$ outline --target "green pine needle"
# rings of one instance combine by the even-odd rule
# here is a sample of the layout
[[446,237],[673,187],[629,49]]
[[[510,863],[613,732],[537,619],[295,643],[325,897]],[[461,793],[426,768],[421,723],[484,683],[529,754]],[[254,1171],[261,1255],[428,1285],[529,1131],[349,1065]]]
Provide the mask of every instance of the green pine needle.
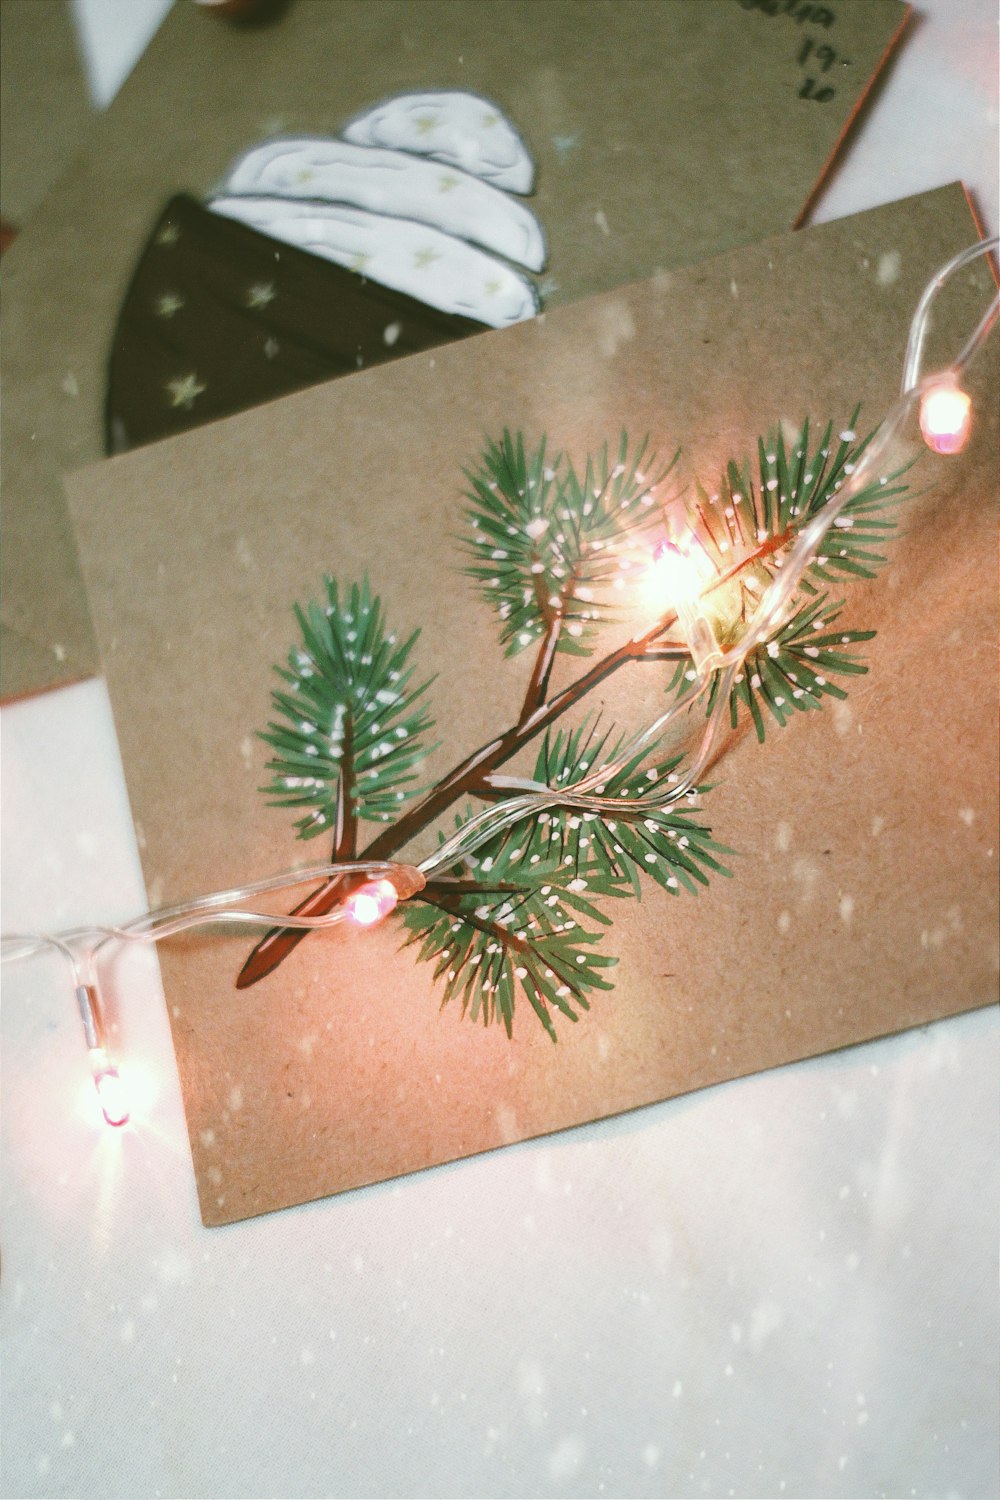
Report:
[[[408,936],[403,946],[417,946],[419,959],[435,963],[434,978],[443,984],[442,1006],[457,998],[463,1015],[487,1025],[499,1021],[512,1036],[516,994],[522,992],[547,1033],[556,1041],[553,1011],[575,1022],[581,1010],[589,1009],[589,992],[614,988],[602,972],[616,965],[615,957],[594,950],[610,920],[584,893],[588,877],[553,861],[527,869],[515,869],[509,851],[497,846],[492,855],[482,856],[472,877],[432,882],[401,910]],[[472,812],[455,821],[460,828]]]
[[617,571],[619,548],[662,524],[652,491],[665,480],[677,457],[661,470],[645,439],[630,454],[627,434],[622,434],[614,463],[606,446],[586,460],[582,474],[560,454],[548,459],[544,436],[534,450],[526,453],[522,436],[505,431],[500,443],[489,441],[477,469],[466,471],[469,533],[463,543],[473,561],[464,571],[477,581],[482,596],[499,616],[505,654],[510,657],[537,645],[553,631],[558,652],[579,657],[592,653],[598,627],[616,616],[605,594]]
[[[735,729],[741,705],[750,711],[760,743],[765,740],[765,713],[782,728],[796,713],[820,708],[823,697],[846,698],[845,688],[830,680],[830,675],[864,675],[869,669],[849,647],[874,639],[876,631],[834,630],[843,601],[830,605],[827,596],[821,595],[803,604],[767,644],[750,653],[730,696],[730,723]],[[716,674],[708,698],[706,713],[712,713],[721,677]]]
[[288,654],[287,667],[275,669],[288,687],[273,691],[272,701],[277,716],[259,736],[276,751],[266,765],[273,778],[262,790],[275,805],[305,810],[295,825],[301,839],[333,832],[338,822],[355,817],[382,823],[394,820],[403,805],[422,791],[416,773],[430,749],[423,737],[434,725],[422,701],[430,682],[413,685],[414,668],[408,662],[420,631],[400,642],[395,633],[387,634],[380,600],[371,594],[367,579],[340,595],[336,582],[326,578],[326,605],[311,603],[295,610],[303,643]]
[[[616,961],[592,950],[610,920],[597,903],[603,898],[638,896],[643,875],[673,895],[707,886],[710,873],[730,874],[715,856],[732,852],[716,842],[697,816],[698,793],[691,793],[686,806],[616,811],[614,816],[556,808],[529,817],[499,835],[453,872],[453,885],[437,882],[402,910],[402,918],[422,960],[435,962],[435,977],[445,983],[444,1003],[460,997],[463,1014],[483,1022],[500,1021],[510,1034],[518,990],[523,993],[554,1040],[553,1008],[575,1021],[579,1010],[588,1008],[589,990],[612,988],[601,972]],[[557,789],[616,759],[625,747],[624,739],[585,724],[575,731],[546,734],[535,768],[535,780]],[[662,779],[676,781],[679,756],[644,769],[645,751],[639,750],[609,776],[601,794],[621,799],[641,797]],[[472,815],[471,808],[455,822],[460,829]]]
[[[758,443],[755,475],[749,463],[728,462],[717,492],[711,496],[698,490],[699,510],[707,524],[707,549],[722,571],[732,560],[732,553],[784,537],[789,545],[801,528],[829,503],[853,471],[875,434],[874,430],[859,440],[854,429],[860,410],[856,408],[847,427],[839,433],[834,447],[833,424],[828,422],[815,446],[810,446],[809,422],[805,422],[795,444],[788,446],[781,426]],[[824,583],[874,577],[887,560],[881,549],[897,530],[893,512],[909,491],[900,481],[908,466],[881,476],[853,496],[828,532],[823,554],[812,564],[802,588],[808,593],[816,590],[809,577]],[[771,577],[774,561],[764,562]]]
[[[768,721],[783,727],[797,713],[819,708],[824,697],[845,698],[846,691],[830,678],[862,674],[869,670],[850,647],[873,639],[874,631],[831,631],[844,601],[832,605],[817,584],[874,578],[887,559],[883,549],[896,533],[895,510],[911,493],[902,479],[909,465],[872,481],[848,502],[827,534],[822,552],[802,579],[798,608],[774,634],[748,657],[730,697],[730,723],[736,728],[741,707],[751,715],[759,741],[764,742]],[[725,573],[741,555],[751,559],[736,575],[737,609],[719,623],[720,640],[728,647],[736,644],[802,527],[828,504],[855,468],[875,434],[856,437],[857,408],[835,442],[833,424],[829,422],[813,445],[807,420],[795,442],[789,445],[780,426],[758,445],[756,464],[728,462],[718,491],[710,495],[698,484],[687,513],[718,573]],[[686,662],[677,669],[667,690],[673,692],[684,686]],[[717,673],[707,700],[707,712],[712,713],[720,684]]]
[[[504,833],[501,846],[507,866],[530,872],[535,863],[564,868],[596,896],[640,896],[640,877],[644,875],[673,895],[707,886],[711,872],[728,876],[731,872],[714,856],[733,852],[713,840],[709,829],[697,820],[701,788],[686,795],[683,807],[619,809],[610,814],[554,807]],[[585,722],[576,731],[547,732],[535,765],[534,780],[555,789],[575,783],[603,765],[611,766],[625,751],[626,757],[620,769],[610,774],[594,794],[626,802],[649,794],[656,786],[678,782],[680,755],[648,765],[645,746],[628,757],[626,738]],[[484,858],[497,858],[493,849]]]

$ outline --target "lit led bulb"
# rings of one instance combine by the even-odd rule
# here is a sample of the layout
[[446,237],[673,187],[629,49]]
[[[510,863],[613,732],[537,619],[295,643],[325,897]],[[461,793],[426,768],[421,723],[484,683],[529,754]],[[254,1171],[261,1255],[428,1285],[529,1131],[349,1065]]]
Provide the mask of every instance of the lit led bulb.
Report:
[[93,1081],[105,1121],[113,1127],[123,1126],[131,1117],[126,1091],[117,1070],[104,1045],[104,1029],[96,984],[81,983],[76,988],[76,997],[84,1030]]
[[706,568],[702,568],[691,551],[683,551],[674,542],[666,541],[659,544],[654,553],[654,586],[663,605],[674,608],[686,644],[691,654],[695,668],[700,676],[722,664],[722,655],[711,623],[700,604],[702,591],[714,572],[709,559],[705,558]]
[[98,1098],[105,1121],[111,1126],[120,1127],[129,1122],[130,1114],[127,1094],[117,1069],[110,1061],[103,1047],[90,1048],[91,1069]]
[[967,393],[952,381],[944,381],[925,389],[920,401],[919,420],[922,435],[929,448],[940,454],[949,455],[960,452],[968,439],[971,423],[971,400]]
[[665,541],[659,544],[654,553],[657,587],[664,601],[676,609],[693,607],[698,601],[702,585],[699,569],[690,554],[684,552],[673,542]]
[[397,906],[398,894],[392,882],[386,878],[364,884],[349,895],[344,904],[348,916],[360,927],[369,928],[382,920]]

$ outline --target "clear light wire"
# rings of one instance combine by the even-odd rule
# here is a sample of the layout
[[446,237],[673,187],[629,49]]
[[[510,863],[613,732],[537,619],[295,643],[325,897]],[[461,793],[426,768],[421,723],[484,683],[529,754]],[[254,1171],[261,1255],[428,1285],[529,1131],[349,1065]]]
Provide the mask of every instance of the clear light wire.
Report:
[[[954,274],[982,256],[996,253],[1000,247],[1000,237],[990,237],[968,247],[957,254],[937,271],[925,287],[912,319],[904,362],[901,384],[901,395],[906,395],[920,385],[920,369],[933,301]],[[965,370],[988,335],[1000,311],[1000,292],[992,298],[979,324],[946,373],[958,374]]]
[[67,930],[58,934],[4,934],[0,940],[4,960],[22,959],[50,948],[61,952],[72,966],[76,986],[92,982],[92,966],[101,948],[110,941],[151,945],[187,930],[206,925],[275,925],[304,930],[324,929],[342,922],[347,914],[343,905],[323,915],[301,916],[278,914],[250,904],[254,897],[342,876],[380,878],[408,885],[407,896],[425,883],[412,866],[396,862],[370,862],[318,863],[251,882],[246,885],[204,895],[142,914],[123,924],[101,924]]
[[386,861],[315,864],[147,912],[123,924],[103,924],[77,928],[58,933],[3,934],[0,938],[0,956],[6,961],[26,958],[44,951],[58,951],[69,964],[97,1096],[106,1122],[115,1128],[129,1123],[128,1098],[109,1048],[96,960],[102,948],[111,941],[150,945],[196,927],[210,925],[284,926],[301,930],[317,930],[335,926],[351,915],[350,898],[325,914],[313,916],[275,914],[252,904],[255,897],[343,876],[367,890],[370,882],[377,882],[376,888],[391,885],[391,905],[413,894],[425,884],[423,873],[411,866]]

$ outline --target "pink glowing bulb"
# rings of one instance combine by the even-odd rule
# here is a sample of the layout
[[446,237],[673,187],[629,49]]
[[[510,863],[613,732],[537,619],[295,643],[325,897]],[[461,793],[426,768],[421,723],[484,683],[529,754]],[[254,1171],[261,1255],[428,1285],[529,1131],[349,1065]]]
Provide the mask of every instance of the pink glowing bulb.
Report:
[[103,1048],[92,1049],[91,1063],[95,1087],[104,1119],[110,1126],[119,1127],[129,1122],[130,1114],[127,1093],[116,1068],[109,1062]]
[[359,926],[366,928],[373,926],[385,918],[397,904],[398,896],[395,886],[387,879],[367,883],[350,894],[345,902],[345,909],[349,917]]
[[969,396],[954,383],[941,383],[926,390],[921,397],[919,417],[921,432],[928,447],[939,454],[950,455],[960,452],[967,441],[971,425],[971,402]]

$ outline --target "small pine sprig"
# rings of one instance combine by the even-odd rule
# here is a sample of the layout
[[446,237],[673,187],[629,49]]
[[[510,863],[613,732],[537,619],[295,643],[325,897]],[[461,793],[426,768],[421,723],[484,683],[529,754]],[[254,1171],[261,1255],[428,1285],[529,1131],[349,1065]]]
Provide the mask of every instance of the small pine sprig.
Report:
[[[772,577],[782,554],[806,523],[824,509],[851,475],[875,434],[875,430],[858,440],[855,428],[860,408],[856,408],[847,427],[840,431],[834,447],[834,423],[828,422],[814,446],[810,442],[810,425],[806,419],[797,440],[789,446],[781,426],[758,441],[756,474],[747,459],[741,466],[730,460],[714,495],[697,486],[696,514],[704,547],[721,573],[732,561],[733,555],[765,548],[759,565]],[[823,552],[809,568],[802,585],[805,592],[815,592],[814,579],[825,584],[875,576],[888,559],[879,549],[891,539],[896,529],[894,509],[910,493],[901,479],[906,467],[880,477],[853,496],[831,526]]]
[[277,715],[259,736],[276,752],[266,764],[272,779],[262,790],[275,805],[306,810],[295,824],[299,838],[308,839],[333,832],[336,858],[354,854],[356,819],[385,823],[397,816],[402,805],[420,792],[416,770],[430,749],[424,737],[434,724],[422,701],[430,681],[414,684],[410,656],[420,631],[402,641],[386,628],[380,600],[371,593],[367,579],[341,594],[334,580],[325,579],[326,603],[294,608],[303,641],[289,653],[286,666],[275,669],[287,686],[273,691],[272,704]]
[[[610,816],[555,807],[502,831],[454,873],[454,885],[435,880],[401,912],[410,945],[417,944],[420,959],[435,962],[435,978],[444,983],[444,1005],[458,996],[464,1014],[488,1024],[499,1019],[511,1035],[516,995],[520,988],[553,1041],[556,1037],[553,1009],[572,1020],[589,1007],[589,991],[612,988],[602,973],[617,960],[594,950],[610,920],[600,907],[601,898],[639,897],[643,875],[673,895],[707,886],[710,873],[730,874],[715,856],[732,852],[715,842],[692,808],[700,794],[690,794],[687,807],[643,808],[637,800],[662,778],[677,781],[680,756],[646,768],[646,751],[638,750],[609,775],[598,795],[637,801],[634,814],[626,807]],[[624,738],[586,723],[576,730],[546,734],[535,765],[535,781],[556,790],[581,779],[605,760],[611,766],[625,748]],[[461,829],[473,814],[471,808],[455,824]]]
[[[458,870],[452,880],[433,880],[400,913],[408,935],[403,946],[417,946],[419,959],[435,963],[434,978],[443,984],[442,1007],[458,998],[463,1015],[487,1025],[499,1021],[512,1036],[516,995],[520,989],[551,1039],[557,1040],[552,1011],[576,1022],[581,1010],[589,1009],[589,992],[614,987],[603,975],[618,959],[595,948],[611,921],[586,894],[589,866],[581,874],[550,858],[528,873],[518,866],[515,847],[498,840],[477,862],[477,873],[470,878]],[[472,814],[468,808],[465,818],[455,818],[460,829]]]
[[[731,576],[721,598],[717,630],[723,647],[736,645],[802,528],[829,504],[856,467],[875,433],[856,439],[857,408],[835,442],[833,424],[828,422],[814,445],[807,420],[795,442],[789,445],[780,426],[758,444],[755,473],[749,461],[728,463],[717,491],[710,495],[697,483],[688,516],[717,574]],[[863,674],[868,668],[851,648],[874,638],[875,631],[831,630],[844,604],[819,591],[819,584],[874,578],[887,559],[882,549],[898,529],[894,511],[911,493],[902,479],[905,468],[881,476],[854,495],[836,518],[817,557],[801,580],[798,607],[747,660],[730,695],[730,722],[736,728],[741,706],[750,713],[758,739],[763,742],[768,721],[783,727],[797,712],[819,708],[824,697],[844,698],[847,692],[830,677]],[[713,713],[721,677],[716,674],[706,701],[706,713]],[[668,692],[684,686],[685,666],[675,672]],[[733,561],[741,557],[749,559],[743,566]]]
[[534,780],[556,791],[608,766],[607,780],[597,783],[594,794],[623,803],[611,813],[555,807],[502,834],[499,843],[510,865],[530,874],[535,865],[558,866],[596,896],[641,895],[640,877],[646,877],[672,895],[707,887],[711,873],[727,876],[731,873],[715,856],[733,852],[713,839],[709,828],[697,820],[706,786],[686,794],[684,806],[644,807],[639,800],[659,785],[679,782],[680,754],[647,765],[648,753],[644,745],[629,755],[627,738],[588,720],[574,731],[547,731],[535,765]]
[[628,437],[623,432],[613,461],[606,446],[586,459],[582,474],[560,454],[548,459],[544,435],[532,452],[526,452],[522,436],[505,431],[499,443],[489,440],[477,468],[464,471],[469,484],[465,550],[474,559],[464,571],[477,581],[482,597],[496,612],[501,622],[500,637],[508,657],[551,639],[552,650],[580,657],[592,652],[597,626],[614,617],[607,593],[618,572],[617,548],[626,538],[631,543],[661,523],[653,493],[670,472],[677,456],[661,470],[645,439],[630,454]]
[[[846,690],[830,679],[830,675],[863,675],[869,668],[849,647],[874,639],[876,631],[833,630],[844,601],[831,605],[824,594],[802,605],[767,644],[750,653],[730,694],[730,724],[736,728],[741,705],[750,710],[759,742],[765,739],[765,712],[782,728],[796,712],[820,709],[823,697],[847,698]],[[707,712],[713,711],[721,679],[717,673],[709,693]]]

